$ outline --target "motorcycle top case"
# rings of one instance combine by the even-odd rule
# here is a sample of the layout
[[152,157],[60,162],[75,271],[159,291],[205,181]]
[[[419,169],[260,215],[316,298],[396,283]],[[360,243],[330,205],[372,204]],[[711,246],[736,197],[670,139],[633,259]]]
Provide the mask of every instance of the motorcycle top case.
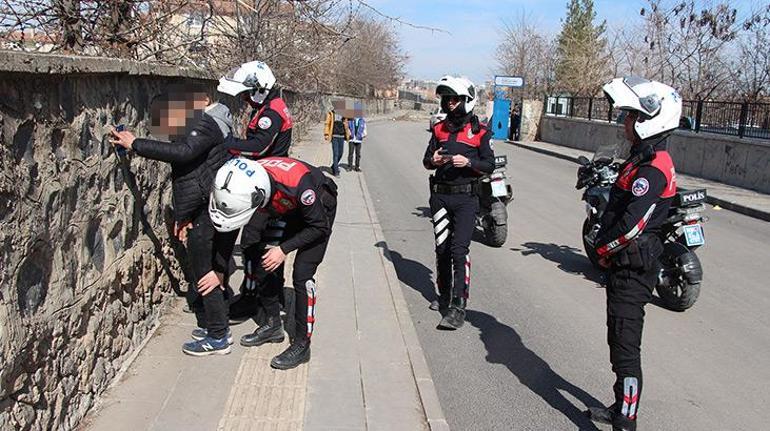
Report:
[[701,204],[706,201],[707,193],[706,189],[700,189],[696,190],[678,191],[675,196],[674,201],[674,205],[678,207],[691,206],[696,206]]
[[495,165],[495,169],[501,168],[506,166],[507,164],[507,156],[505,155],[501,155],[499,156],[495,156],[495,161],[494,159]]

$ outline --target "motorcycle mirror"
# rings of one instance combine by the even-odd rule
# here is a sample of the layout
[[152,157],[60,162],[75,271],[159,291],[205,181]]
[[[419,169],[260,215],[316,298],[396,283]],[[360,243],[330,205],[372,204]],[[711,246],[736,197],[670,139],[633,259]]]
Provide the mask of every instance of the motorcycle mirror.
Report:
[[586,157],[581,155],[581,156],[578,157],[578,163],[584,166],[588,166],[590,163],[589,159]]

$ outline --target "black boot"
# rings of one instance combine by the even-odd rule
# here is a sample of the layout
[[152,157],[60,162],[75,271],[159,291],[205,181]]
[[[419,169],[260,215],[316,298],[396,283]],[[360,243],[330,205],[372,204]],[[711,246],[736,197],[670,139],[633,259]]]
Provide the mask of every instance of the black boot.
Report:
[[629,419],[623,415],[615,415],[613,419],[612,426],[612,431],[636,431],[636,421]]
[[463,326],[465,319],[465,315],[466,299],[457,297],[451,301],[447,312],[437,327],[437,329],[446,330],[456,330]]
[[449,302],[450,302],[448,297],[439,296],[438,299],[432,301],[429,307],[431,310],[438,311],[443,314],[448,310],[449,306]]
[[230,325],[234,325],[239,324],[253,317],[258,313],[259,305],[259,298],[254,294],[248,293],[244,293],[235,298],[235,300],[229,305],[229,321]]
[[612,431],[636,431],[636,422],[623,415],[617,413],[614,405],[606,408],[602,407],[591,407],[586,411],[586,415],[593,421],[606,424],[610,424],[613,426]]
[[593,421],[606,424],[611,424],[615,415],[614,406],[608,407],[590,407],[585,413],[587,417]]
[[294,368],[309,361],[311,356],[310,345],[310,340],[305,339],[297,340],[295,339],[289,347],[285,351],[273,358],[270,364],[271,367],[282,370],[286,370]]
[[283,342],[285,337],[282,320],[279,316],[272,316],[267,319],[265,324],[261,326],[251,334],[248,334],[241,337],[240,341],[241,345],[248,347],[255,347],[269,342],[272,343],[278,343]]

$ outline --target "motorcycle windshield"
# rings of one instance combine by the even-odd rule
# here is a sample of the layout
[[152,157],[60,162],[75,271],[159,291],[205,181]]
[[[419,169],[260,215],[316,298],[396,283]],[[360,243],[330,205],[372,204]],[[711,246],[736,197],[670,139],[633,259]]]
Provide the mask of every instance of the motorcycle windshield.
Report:
[[617,139],[610,142],[605,142],[600,144],[595,151],[593,158],[593,161],[597,161],[603,159],[616,160],[624,160],[629,157],[630,147],[630,143],[622,137],[622,130]]

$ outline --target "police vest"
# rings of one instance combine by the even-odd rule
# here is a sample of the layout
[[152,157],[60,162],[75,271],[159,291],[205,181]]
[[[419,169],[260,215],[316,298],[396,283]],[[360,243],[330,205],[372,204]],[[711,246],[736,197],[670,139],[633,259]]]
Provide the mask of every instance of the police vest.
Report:
[[[480,129],[479,133],[474,134],[472,130],[472,126],[469,121],[457,134],[455,140],[460,143],[476,148],[480,147],[482,138],[487,131],[485,123],[480,123]],[[439,144],[448,143],[453,132],[448,129],[446,121],[442,121],[433,126],[433,132]]]
[[282,118],[282,124],[280,132],[284,132],[292,128],[293,124],[291,115],[287,106],[282,98],[276,98],[269,101],[269,103],[260,108],[253,117],[248,125],[249,129],[256,129],[258,126],[258,122],[262,115],[265,109],[269,108],[277,113]]
[[257,160],[257,163],[263,166],[273,180],[276,189],[273,195],[270,205],[275,212],[282,215],[286,214],[298,208],[299,200],[299,192],[298,187],[301,180],[310,170],[305,164],[298,160],[289,158],[277,157],[268,157]]
[[[663,173],[667,182],[667,186],[661,194],[659,198],[672,198],[676,193],[677,188],[676,181],[676,176],[673,161],[668,152],[663,150],[655,152],[655,158],[649,164]],[[620,174],[615,184],[619,188],[624,191],[631,192],[632,188],[639,166],[628,164]]]

